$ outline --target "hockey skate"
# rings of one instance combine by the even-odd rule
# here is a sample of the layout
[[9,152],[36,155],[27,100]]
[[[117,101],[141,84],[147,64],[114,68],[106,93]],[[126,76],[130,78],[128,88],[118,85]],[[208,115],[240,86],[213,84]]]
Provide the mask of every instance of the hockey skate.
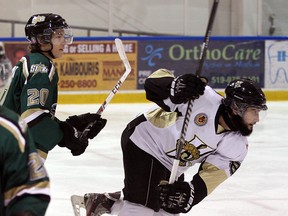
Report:
[[120,190],[119,192],[111,193],[88,193],[84,195],[84,197],[76,195],[71,195],[71,200],[74,211],[75,216],[81,216],[80,212],[80,208],[85,208],[86,210],[86,216],[100,216],[103,214],[107,213],[111,213],[111,208],[114,203],[118,200],[120,199],[121,194]]
[[80,210],[81,208],[85,209],[84,201],[84,197],[82,196],[76,195],[72,195],[71,197],[71,201],[74,213],[75,216],[81,216],[81,210]]

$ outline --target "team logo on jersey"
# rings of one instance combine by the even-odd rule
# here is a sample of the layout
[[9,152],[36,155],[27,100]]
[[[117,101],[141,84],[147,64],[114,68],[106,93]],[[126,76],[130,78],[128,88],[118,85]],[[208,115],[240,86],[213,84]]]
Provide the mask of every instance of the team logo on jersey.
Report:
[[38,73],[48,73],[48,67],[46,65],[39,63],[41,64],[35,64],[31,65],[30,72],[34,74],[33,76],[37,74]]
[[207,123],[208,119],[207,115],[204,113],[200,113],[196,115],[194,119],[195,124],[199,126],[203,126]]
[[[190,140],[185,140],[184,143],[181,153],[180,158],[179,166],[193,166],[194,160],[197,160],[203,156],[212,152],[214,150],[206,144],[196,135],[194,135],[194,137]],[[166,154],[168,157],[175,158],[175,153],[177,149],[175,149],[168,152],[166,152]],[[180,145],[179,144],[179,139],[176,146]]]

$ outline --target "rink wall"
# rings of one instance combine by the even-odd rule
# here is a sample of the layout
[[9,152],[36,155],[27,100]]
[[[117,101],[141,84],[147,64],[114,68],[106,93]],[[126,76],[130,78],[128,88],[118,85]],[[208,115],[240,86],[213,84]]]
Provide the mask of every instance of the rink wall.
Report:
[[[110,91],[92,94],[84,93],[86,94],[80,93],[82,94],[71,94],[61,93],[60,91],[59,98],[59,104],[91,104],[98,103],[102,104],[105,100],[110,92],[108,92]],[[111,102],[112,103],[145,103],[150,102],[146,99],[145,94],[145,93],[142,89],[138,91],[132,91],[118,92],[113,98]],[[264,88],[264,92],[268,101],[288,101],[288,90],[265,90]],[[224,93],[224,89],[216,89],[216,91],[223,95]]]
[[[287,61],[288,45],[288,37],[211,37],[208,50],[202,70],[202,75],[208,78],[210,86],[222,92],[226,85],[235,78],[248,77],[256,81],[266,94],[268,100],[288,100],[288,65]],[[59,75],[59,103],[69,104],[94,103],[102,103],[117,83],[125,70],[124,66],[118,55],[114,42],[115,37],[79,37],[74,40],[73,44],[65,47],[63,57],[54,61]],[[111,103],[132,103],[147,102],[144,92],[144,81],[152,72],[160,68],[166,68],[172,71],[176,76],[186,73],[193,73],[197,70],[203,37],[120,37],[123,42],[132,70]],[[4,45],[6,56],[11,60],[12,66],[16,64],[20,57],[28,53],[26,40],[22,38],[0,38]]]

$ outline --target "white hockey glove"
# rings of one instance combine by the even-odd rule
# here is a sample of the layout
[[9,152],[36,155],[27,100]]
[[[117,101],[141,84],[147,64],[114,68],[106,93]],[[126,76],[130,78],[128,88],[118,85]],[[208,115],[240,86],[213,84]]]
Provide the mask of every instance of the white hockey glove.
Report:
[[191,182],[180,182],[176,181],[176,182],[172,184],[168,184],[167,182],[163,183],[161,182],[158,186],[159,196],[159,200],[161,208],[166,211],[173,214],[186,213],[192,208],[192,205],[194,197],[194,188]]
[[205,87],[207,84],[207,79],[203,77],[199,77],[195,75],[191,74],[184,74],[186,75],[181,75],[174,79],[171,84],[170,93],[170,97],[173,103],[179,104],[180,103],[184,103],[188,101],[189,100],[193,100],[204,94]]

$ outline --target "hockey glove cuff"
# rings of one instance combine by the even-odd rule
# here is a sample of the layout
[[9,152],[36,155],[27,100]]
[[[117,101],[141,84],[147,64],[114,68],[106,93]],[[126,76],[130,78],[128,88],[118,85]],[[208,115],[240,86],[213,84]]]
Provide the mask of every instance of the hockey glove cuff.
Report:
[[60,122],[59,124],[62,130],[64,135],[62,139],[58,145],[61,147],[66,147],[71,150],[72,155],[75,156],[82,155],[80,154],[84,153],[88,145],[88,138],[82,138],[80,139],[82,133],[74,127],[69,124],[66,122]]
[[161,208],[166,211],[173,214],[186,213],[192,208],[192,206],[194,195],[194,188],[191,182],[178,182],[178,181],[172,184],[168,184],[167,182],[163,183],[163,182],[159,184],[157,188],[159,193],[159,200]]
[[208,81],[205,77],[201,77],[191,74],[184,74],[186,75],[181,75],[174,79],[171,84],[170,93],[170,97],[173,103],[179,104],[180,103],[184,103],[190,100],[198,99],[200,96],[204,94],[205,86],[207,85],[207,81]]
[[91,123],[93,123],[93,125],[90,129],[87,135],[87,136],[89,139],[93,139],[105,126],[107,122],[107,120],[106,119],[102,119],[100,115],[91,113],[84,113],[86,114],[69,116],[66,122],[80,131],[83,132],[86,127]]

